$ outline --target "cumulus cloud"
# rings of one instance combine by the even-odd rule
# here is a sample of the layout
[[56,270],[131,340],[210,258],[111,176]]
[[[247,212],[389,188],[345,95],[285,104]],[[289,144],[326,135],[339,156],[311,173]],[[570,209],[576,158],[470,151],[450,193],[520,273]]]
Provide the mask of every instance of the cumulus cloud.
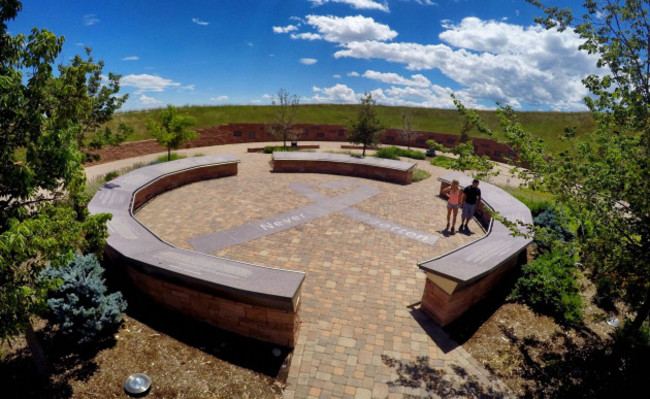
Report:
[[313,91],[317,93],[309,99],[312,101],[324,103],[355,103],[359,102],[361,95],[355,93],[354,90],[343,84],[338,84],[329,88],[323,88],[313,87]]
[[410,79],[405,78],[395,73],[384,73],[368,70],[362,76],[367,78],[381,81],[387,83],[407,86],[426,87],[430,86],[431,82],[424,76],[420,74],[412,75]]
[[139,57],[137,56],[128,56],[123,58],[122,57],[122,61],[132,61],[139,60]]
[[294,25],[287,25],[289,26],[281,27],[272,27],[274,33],[278,34],[282,33],[286,33],[297,30],[299,28]]
[[365,17],[360,15],[354,16],[339,17],[335,16],[307,15],[305,23],[316,29],[316,32],[309,32],[294,34],[291,35],[292,38],[297,39],[315,40],[320,39],[336,43],[344,43],[366,41],[384,41],[391,40],[399,34],[395,31],[391,30],[389,26],[375,22],[373,18]]
[[135,87],[136,89],[135,93],[140,94],[147,91],[156,92],[163,92],[166,88],[180,86],[180,83],[154,75],[144,74],[135,75],[134,73],[121,78],[120,85],[124,87]]
[[300,63],[307,65],[312,65],[318,62],[318,60],[311,58],[302,58],[298,61],[300,61]]
[[[341,3],[350,5],[352,8],[357,9],[378,10],[380,11],[389,12],[389,8],[386,2],[381,3],[376,1],[370,0],[308,0],[315,6],[320,6],[327,3]],[[430,0],[423,0],[428,1]]]
[[82,21],[85,26],[91,26],[96,24],[100,22],[101,21],[97,18],[96,14],[87,14],[83,16]]
[[337,74],[335,74],[334,73],[333,78],[337,79],[341,79],[341,75]]
[[192,22],[195,24],[202,26],[206,26],[210,24],[208,23],[210,22],[202,21],[198,18],[192,18]]
[[[548,31],[538,26],[523,27],[500,21],[485,21],[469,16],[456,25],[446,21],[442,24],[446,30],[440,34],[441,44],[389,43],[377,40],[354,41],[342,44],[343,49],[334,53],[336,58],[347,57],[365,59],[378,59],[404,64],[408,70],[438,70],[464,87],[462,92],[470,98],[492,102],[500,101],[517,107],[524,103],[534,106],[573,110],[584,109],[583,99],[588,93],[580,81],[587,75],[598,72],[595,57],[579,50],[580,39],[577,34],[569,30],[562,32],[554,30]],[[389,83],[398,84],[395,76],[381,76],[386,79],[395,79]]]
[[158,100],[154,98],[146,96],[147,95],[142,94],[138,99],[138,104],[143,107],[146,108],[158,107],[159,106],[163,104]]
[[352,71],[348,73],[347,76],[352,77],[358,77],[361,75],[358,72]]

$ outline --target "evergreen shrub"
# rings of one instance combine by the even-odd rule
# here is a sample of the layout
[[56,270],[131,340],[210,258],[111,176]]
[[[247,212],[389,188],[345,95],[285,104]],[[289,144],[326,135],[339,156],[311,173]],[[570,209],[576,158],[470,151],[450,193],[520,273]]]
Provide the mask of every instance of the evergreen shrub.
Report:
[[584,305],[580,292],[581,288],[577,282],[577,272],[574,265],[574,257],[557,248],[542,254],[536,259],[522,267],[522,275],[517,281],[509,299],[524,303],[535,311],[552,317],[561,324],[572,326],[577,326],[581,324],[583,319],[582,309]]
[[80,344],[88,343],[100,338],[114,331],[122,321],[122,313],[126,310],[127,304],[120,292],[108,293],[103,276],[104,270],[93,253],[87,255],[75,255],[74,260],[64,267],[56,268],[47,267],[42,274],[42,278],[54,280],[59,284],[57,289],[50,292],[47,302],[50,312],[51,321],[59,325],[61,333]]
[[[568,242],[575,238],[574,234],[566,226],[562,224],[562,219],[556,208],[550,206],[536,216],[533,220],[535,226],[546,228],[554,237],[561,240],[561,241]],[[550,249],[551,244],[549,240],[543,238],[535,240],[538,246],[541,250],[546,250]]]

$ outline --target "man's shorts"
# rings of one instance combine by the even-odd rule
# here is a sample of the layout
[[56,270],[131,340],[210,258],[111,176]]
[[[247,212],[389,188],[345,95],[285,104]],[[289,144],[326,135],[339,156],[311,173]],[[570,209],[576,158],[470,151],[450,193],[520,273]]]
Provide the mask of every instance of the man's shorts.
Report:
[[462,218],[465,219],[471,219],[474,215],[476,208],[477,204],[469,204],[466,202],[463,203],[462,214]]

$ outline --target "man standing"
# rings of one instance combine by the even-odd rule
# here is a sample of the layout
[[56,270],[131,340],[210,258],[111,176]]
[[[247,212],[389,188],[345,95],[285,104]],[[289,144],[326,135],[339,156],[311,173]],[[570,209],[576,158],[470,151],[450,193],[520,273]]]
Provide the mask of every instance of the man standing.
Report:
[[462,209],[461,224],[458,231],[462,231],[463,229],[468,230],[468,222],[473,218],[477,205],[480,201],[481,191],[478,187],[480,180],[474,179],[471,186],[466,187],[463,191],[462,199],[461,204]]

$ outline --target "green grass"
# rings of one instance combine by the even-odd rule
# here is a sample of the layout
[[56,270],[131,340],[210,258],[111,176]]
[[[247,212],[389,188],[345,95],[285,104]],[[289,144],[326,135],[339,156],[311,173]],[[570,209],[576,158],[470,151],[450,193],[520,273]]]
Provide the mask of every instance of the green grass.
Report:
[[450,163],[452,160],[451,158],[444,156],[439,155],[434,157],[430,160],[430,164],[436,166],[445,168],[449,169],[450,167]]
[[432,176],[431,175],[430,173],[426,171],[421,169],[415,168],[413,172],[412,178],[412,182],[418,182],[426,179]]
[[505,191],[526,205],[534,214],[536,210],[554,203],[554,198],[553,194],[547,192],[543,192],[523,187],[499,186]]
[[187,158],[187,156],[185,155],[180,154],[176,153],[172,153],[170,154],[170,158],[168,161],[168,156],[166,155],[161,156],[157,158],[156,157],[155,163],[160,163],[177,160]]
[[[551,152],[556,153],[566,148],[566,144],[557,139],[563,132],[565,127],[576,127],[578,137],[594,129],[596,123],[588,112],[576,113],[546,112],[517,112],[518,120],[524,128],[544,140],[549,146]],[[464,118],[454,109],[436,109],[378,106],[378,115],[387,128],[402,128],[402,113],[408,111],[411,115],[412,130],[429,131],[459,135]],[[274,106],[259,106],[244,105],[240,106],[190,106],[180,107],[180,111],[194,117],[196,122],[193,128],[198,129],[230,123],[262,123],[272,121],[275,110]],[[356,116],[356,105],[317,104],[299,105],[295,123],[333,124],[344,125]],[[134,127],[134,133],[126,140],[133,141],[152,138],[145,127],[147,117],[153,115],[158,110],[143,110],[116,113],[108,126],[115,129],[119,123],[124,122]],[[494,111],[478,111],[487,124],[495,130],[499,131],[499,124]],[[482,137],[472,129],[470,136]]]

